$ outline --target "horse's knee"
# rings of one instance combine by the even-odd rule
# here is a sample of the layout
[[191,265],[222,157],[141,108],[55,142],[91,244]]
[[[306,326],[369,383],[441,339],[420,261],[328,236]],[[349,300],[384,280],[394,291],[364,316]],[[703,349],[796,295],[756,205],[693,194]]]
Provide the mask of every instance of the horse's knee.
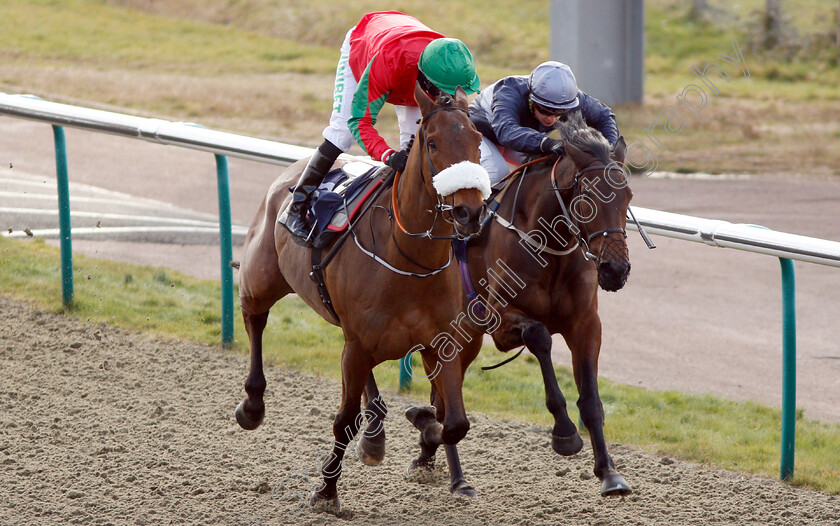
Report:
[[604,415],[603,406],[599,397],[595,396],[582,396],[578,399],[577,406],[578,406],[581,420],[588,429],[592,429],[592,426],[603,427],[605,418]]
[[450,419],[444,422],[443,429],[441,437],[444,444],[456,444],[465,437],[470,428],[470,422],[466,417]]
[[551,336],[547,328],[542,323],[534,322],[522,329],[522,337],[523,341],[530,351],[536,355],[542,353],[549,353],[551,348]]
[[345,445],[349,444],[355,436],[360,426],[360,420],[358,417],[361,412],[357,409],[356,411],[341,411],[337,414],[333,423],[333,432],[336,441]]

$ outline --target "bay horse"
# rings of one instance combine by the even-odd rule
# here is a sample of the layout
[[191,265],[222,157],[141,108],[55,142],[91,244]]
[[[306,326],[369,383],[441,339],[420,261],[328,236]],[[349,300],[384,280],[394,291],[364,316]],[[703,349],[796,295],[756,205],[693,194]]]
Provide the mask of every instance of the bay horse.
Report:
[[249,229],[240,268],[240,301],[251,350],[250,370],[244,385],[247,396],[236,408],[235,415],[240,427],[251,430],[261,425],[265,412],[263,396],[266,386],[262,363],[262,336],[270,309],[281,297],[294,292],[327,321],[341,327],[346,341],[341,357],[342,393],[339,409],[333,423],[334,447],[322,466],[323,483],[313,492],[309,504],[339,509],[337,486],[345,450],[362,424],[360,399],[364,393],[368,426],[356,446],[364,464],[379,464],[385,455],[385,437],[382,422],[386,414],[371,372],[378,363],[401,358],[418,345],[426,370],[439,372],[432,381],[445,406],[438,420],[415,419],[423,440],[433,444],[457,444],[471,427],[463,406],[462,387],[464,372],[479,350],[481,338],[466,343],[454,359],[441,359],[431,343],[460,312],[463,295],[458,269],[452,262],[451,239],[477,235],[485,218],[490,179],[478,163],[481,136],[468,118],[466,93],[459,87],[453,97],[443,92],[434,100],[416,85],[415,96],[423,117],[403,174],[397,173],[392,188],[379,195],[355,224],[365,223],[351,230],[358,249],[351,243],[342,244],[323,273],[333,312],[329,311],[309,273],[313,270],[312,249],[297,245],[276,219],[290,195],[289,189],[306,165],[305,159],[293,164],[272,184]]
[[[580,451],[583,443],[576,427],[567,414],[566,401],[557,383],[551,357],[552,334],[561,334],[571,352],[581,420],[588,430],[594,454],[594,473],[601,481],[602,496],[630,494],[631,488],[617,471],[607,449],[603,431],[604,413],[598,390],[597,378],[602,329],[598,311],[598,286],[607,291],[617,291],[624,286],[631,269],[626,238],[626,216],[632,195],[623,167],[626,145],[621,137],[612,152],[609,144],[599,132],[587,126],[579,115],[573,114],[557,125],[567,155],[540,161],[508,176],[509,183],[505,191],[496,196],[495,222],[467,246],[470,268],[477,283],[488,285],[484,296],[490,307],[499,313],[502,322],[491,334],[497,349],[506,352],[523,345],[537,358],[544,381],[546,406],[555,419],[552,435],[552,447],[557,453],[569,456]],[[501,264],[506,265],[507,275],[499,270]]]

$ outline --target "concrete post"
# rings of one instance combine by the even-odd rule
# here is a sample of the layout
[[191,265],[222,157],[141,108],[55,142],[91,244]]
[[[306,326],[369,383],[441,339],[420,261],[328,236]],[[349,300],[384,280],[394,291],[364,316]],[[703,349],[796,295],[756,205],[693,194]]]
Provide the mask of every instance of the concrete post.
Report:
[[550,59],[568,64],[574,72],[580,89],[610,105],[629,103],[641,103],[643,99],[644,61],[644,0],[551,0],[550,15]]

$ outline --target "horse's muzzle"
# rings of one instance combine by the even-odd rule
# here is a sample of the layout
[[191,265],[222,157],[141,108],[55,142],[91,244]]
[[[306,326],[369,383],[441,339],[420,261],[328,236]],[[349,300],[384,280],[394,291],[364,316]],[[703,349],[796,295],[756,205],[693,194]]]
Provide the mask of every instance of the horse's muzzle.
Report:
[[597,268],[599,285],[603,290],[612,292],[620,290],[626,283],[631,268],[627,246],[623,239],[619,240],[608,238],[604,240],[604,243],[600,251],[601,255],[598,261]]
[[487,214],[487,207],[483,203],[480,207],[474,208],[464,205],[458,205],[453,207],[452,212],[452,216],[455,222],[458,232],[463,235],[471,235],[479,232]]

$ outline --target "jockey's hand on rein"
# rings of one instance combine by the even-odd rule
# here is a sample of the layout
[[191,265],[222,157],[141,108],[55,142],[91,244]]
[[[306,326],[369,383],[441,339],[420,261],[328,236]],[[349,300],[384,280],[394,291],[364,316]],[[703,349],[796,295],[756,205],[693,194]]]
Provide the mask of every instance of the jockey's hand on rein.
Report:
[[405,169],[409,153],[407,149],[396,152],[396,151],[392,153],[385,159],[384,163],[388,166],[392,168],[396,171],[403,172]]
[[561,156],[565,156],[564,144],[562,140],[557,140],[547,137],[541,142],[540,148],[544,153]]

